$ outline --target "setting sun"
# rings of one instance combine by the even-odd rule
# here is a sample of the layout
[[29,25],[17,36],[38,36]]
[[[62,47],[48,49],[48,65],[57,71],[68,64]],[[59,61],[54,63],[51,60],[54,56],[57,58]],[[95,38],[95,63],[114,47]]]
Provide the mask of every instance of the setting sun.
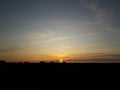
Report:
[[61,63],[66,60],[66,57],[70,56],[67,54],[57,54],[53,56],[57,57],[57,61],[58,59],[60,63]]
[[63,63],[63,59],[58,60],[61,62],[59,63]]

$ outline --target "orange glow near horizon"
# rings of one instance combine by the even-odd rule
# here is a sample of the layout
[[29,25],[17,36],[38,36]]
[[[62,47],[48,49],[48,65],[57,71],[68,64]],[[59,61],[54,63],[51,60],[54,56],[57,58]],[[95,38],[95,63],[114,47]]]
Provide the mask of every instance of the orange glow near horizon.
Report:
[[53,55],[56,56],[59,60],[63,59],[61,60],[65,59],[65,57],[71,56],[67,54],[56,54],[58,55]]
[[[86,54],[69,54],[71,55],[67,54],[61,54],[47,55],[34,55],[28,56],[28,57],[24,55],[25,56],[16,56],[18,55],[12,56],[8,56],[0,59],[2,60],[6,60],[8,62],[34,62],[39,63],[37,62],[43,61],[47,62],[51,61],[55,62],[53,61],[57,61],[61,63],[68,60],[90,60],[103,59],[107,58],[106,59],[108,58],[111,59],[114,57],[114,59],[116,55],[111,54],[97,53],[90,53]],[[117,60],[117,57],[116,58]]]

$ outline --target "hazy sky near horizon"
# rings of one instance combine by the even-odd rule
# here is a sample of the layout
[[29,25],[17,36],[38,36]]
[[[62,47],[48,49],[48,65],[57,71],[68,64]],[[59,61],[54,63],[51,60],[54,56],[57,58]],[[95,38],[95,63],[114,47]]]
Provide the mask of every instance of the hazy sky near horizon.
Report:
[[19,60],[26,60],[30,61],[35,60],[35,61],[44,60],[70,59],[78,59],[94,57],[100,57],[105,58],[103,57],[112,58],[119,58],[120,60],[120,17],[119,19],[120,13],[120,0],[0,0],[0,59],[12,60],[16,61]]

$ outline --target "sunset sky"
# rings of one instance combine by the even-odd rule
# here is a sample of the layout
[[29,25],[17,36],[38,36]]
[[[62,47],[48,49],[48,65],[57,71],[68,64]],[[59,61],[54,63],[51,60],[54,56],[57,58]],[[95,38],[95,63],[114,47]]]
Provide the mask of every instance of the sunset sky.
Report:
[[95,59],[99,58],[106,59],[104,58],[115,59],[120,59],[120,0],[0,0],[0,60],[13,61],[17,62],[18,61],[23,61],[38,62],[42,60],[48,61],[51,60],[68,60]]

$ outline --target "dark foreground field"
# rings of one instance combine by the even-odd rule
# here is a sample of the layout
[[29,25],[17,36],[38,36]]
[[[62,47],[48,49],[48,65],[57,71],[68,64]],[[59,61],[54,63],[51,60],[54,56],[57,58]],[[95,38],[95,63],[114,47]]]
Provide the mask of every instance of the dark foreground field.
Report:
[[[34,88],[34,89],[35,90],[35,88],[50,88],[51,89],[57,87],[56,89],[67,85],[68,83],[68,87],[73,86],[74,84],[78,86],[82,84],[79,83],[85,83],[83,84],[90,83],[93,78],[97,77],[96,79],[98,80],[102,76],[107,78],[108,76],[109,75],[113,74],[114,71],[119,69],[120,67],[120,65],[116,63],[75,63],[52,63],[54,62],[48,63],[43,63],[45,62],[37,63],[9,63],[1,62],[0,65],[0,90],[12,90],[9,88],[16,88],[16,90],[27,90],[24,88]],[[108,72],[109,74],[105,74]],[[51,86],[46,86],[49,85]],[[114,69],[113,67],[114,65]],[[87,78],[87,82],[86,80]]]

